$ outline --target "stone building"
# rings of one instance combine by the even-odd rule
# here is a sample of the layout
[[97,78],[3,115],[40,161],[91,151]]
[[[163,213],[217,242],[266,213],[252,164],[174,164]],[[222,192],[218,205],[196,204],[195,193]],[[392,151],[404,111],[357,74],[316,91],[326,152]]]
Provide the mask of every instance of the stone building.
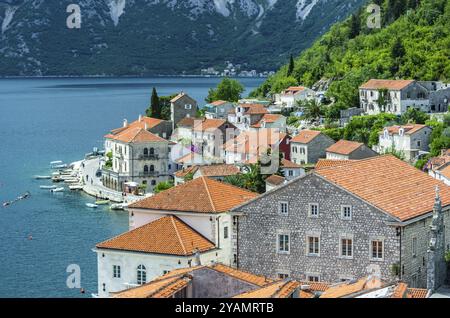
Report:
[[373,150],[381,154],[394,150],[403,154],[406,161],[412,161],[419,155],[429,151],[429,144],[432,131],[432,128],[425,125],[413,124],[410,125],[385,127],[383,131],[380,132],[378,145],[374,146]]
[[171,100],[171,115],[172,127],[174,131],[177,125],[182,119],[186,117],[190,117],[195,118],[197,114],[198,109],[198,105],[196,101],[184,92],[182,92]]
[[234,260],[231,252],[232,235],[231,237],[232,220],[229,211],[234,207],[256,197],[258,194],[221,182],[203,177],[194,180],[136,202],[128,206],[130,231],[98,244],[94,250],[97,254],[98,266],[98,293],[100,297],[107,297],[112,293],[121,291],[135,286],[142,285],[160,276],[177,269],[184,268],[200,263],[206,264],[221,263],[230,266]]
[[385,281],[400,279],[413,287],[425,287],[427,283],[427,252],[430,240],[435,191],[437,185],[441,186],[442,211],[446,230],[445,245],[449,249],[450,213],[450,189],[421,171],[390,155],[355,161],[349,161],[342,165],[337,161],[335,166],[329,165],[279,187],[232,210],[235,237],[234,252],[236,260],[235,267],[271,277],[289,276],[295,279],[314,281],[336,282],[355,279],[375,272]]
[[227,120],[228,115],[230,111],[234,110],[234,104],[231,102],[220,100],[205,105],[204,110],[205,108],[205,117],[208,119],[223,119]]
[[335,143],[334,140],[319,131],[309,130],[302,130],[298,135],[292,138],[291,143],[291,161],[297,164],[315,164],[320,158],[324,158],[326,155],[326,149]]
[[170,149],[169,141],[148,131],[148,127],[145,123],[143,128],[138,125],[132,125],[125,127],[119,131],[114,131],[105,136],[105,145],[107,145],[107,153],[111,153],[111,159],[103,166],[102,173],[102,181],[103,185],[113,190],[121,192],[127,192],[127,184],[133,183],[146,188],[146,192],[153,192],[153,189],[158,183],[170,180],[171,165],[171,161],[169,157]]
[[356,160],[368,158],[379,155],[379,154],[365,145],[365,144],[357,142],[345,140],[341,140],[326,149],[326,159],[337,160]]

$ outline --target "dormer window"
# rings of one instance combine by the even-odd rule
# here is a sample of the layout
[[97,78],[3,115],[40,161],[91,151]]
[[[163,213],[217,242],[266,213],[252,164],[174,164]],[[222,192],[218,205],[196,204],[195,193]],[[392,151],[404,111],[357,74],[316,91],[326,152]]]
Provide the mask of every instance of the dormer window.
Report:
[[404,136],[404,128],[400,128],[399,130],[399,134],[400,136]]

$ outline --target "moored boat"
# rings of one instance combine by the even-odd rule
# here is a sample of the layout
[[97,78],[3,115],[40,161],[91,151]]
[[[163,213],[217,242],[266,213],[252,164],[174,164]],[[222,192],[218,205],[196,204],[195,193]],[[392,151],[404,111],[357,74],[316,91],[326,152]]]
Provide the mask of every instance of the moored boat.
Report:
[[98,205],[90,203],[86,203],[86,206],[90,208],[98,208]]
[[40,189],[49,190],[56,189],[57,187],[53,185],[52,186],[48,186],[42,185],[41,184]]
[[71,185],[70,184],[69,189],[74,191],[77,190],[82,190],[83,188],[83,186],[81,185]]
[[52,193],[64,192],[65,189],[61,187],[58,188],[50,190]]
[[111,210],[122,211],[125,209],[126,205],[127,204],[120,203],[118,204],[112,204],[110,207]]
[[37,180],[48,180],[52,178],[51,176],[41,176],[37,175],[39,176],[35,176],[33,177]]
[[108,200],[99,200],[94,203],[97,205],[106,205],[110,203],[110,201]]

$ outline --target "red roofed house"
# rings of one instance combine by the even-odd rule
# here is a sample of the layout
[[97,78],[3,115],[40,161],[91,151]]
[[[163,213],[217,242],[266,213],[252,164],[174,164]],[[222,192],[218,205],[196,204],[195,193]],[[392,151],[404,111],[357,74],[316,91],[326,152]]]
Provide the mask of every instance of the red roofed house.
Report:
[[307,87],[299,86],[293,86],[288,88],[279,94],[275,95],[275,105],[279,105],[283,108],[291,108],[296,106],[299,101],[310,100],[315,99],[315,92]]
[[302,130],[298,135],[293,137],[291,141],[291,161],[297,164],[315,164],[320,158],[324,158],[326,155],[326,149],[335,143],[331,138],[319,131],[309,130]]
[[259,195],[222,182],[203,177],[194,180],[134,203],[128,206],[130,225],[130,231],[96,245],[95,251],[98,256],[98,292],[100,297],[107,297],[112,293],[144,284],[173,270],[199,265],[211,265],[219,262],[229,266],[234,266],[236,252],[231,244],[233,220],[229,212],[233,208]]
[[145,117],[140,117],[139,120],[129,125],[125,123],[124,127],[112,131],[105,137],[106,151],[112,155],[108,162],[103,166],[102,177],[102,181],[103,185],[113,190],[120,192],[135,192],[139,186],[146,186],[146,192],[153,192],[153,189],[158,183],[170,180],[171,162],[169,158],[170,146],[169,141],[149,131],[152,125],[157,126],[160,121],[156,119]]
[[[361,107],[365,113],[370,115],[377,114],[384,112],[397,115],[400,115],[406,112],[408,108],[412,107],[428,113],[430,109],[429,91],[423,86],[415,80],[384,80],[372,79],[362,85],[359,90]],[[386,96],[379,95],[384,91],[382,90],[387,90]],[[385,105],[380,105],[380,101],[384,101]]]
[[425,125],[413,124],[408,125],[385,127],[384,130],[379,133],[379,144],[372,148],[377,152],[382,154],[393,149],[402,153],[407,161],[413,161],[419,154],[423,154],[429,152],[429,144],[432,131],[432,128]]
[[337,160],[357,160],[372,157],[379,154],[365,145],[365,144],[357,142],[345,140],[341,140],[326,149],[326,159]]
[[251,126],[251,130],[263,129],[267,128],[278,129],[283,132],[286,132],[287,122],[287,120],[285,116],[278,114],[265,114],[260,120]]
[[246,131],[250,130],[251,126],[252,126],[260,122],[264,115],[269,114],[269,112],[263,104],[257,104],[245,103],[243,104],[239,104],[233,111],[228,114],[228,121],[238,128],[241,131]]
[[238,258],[238,268],[273,278],[286,274],[293,279],[333,283],[365,277],[369,273],[375,273],[386,282],[402,281],[414,288],[425,288],[433,290],[445,282],[447,265],[444,257],[450,242],[450,188],[409,164],[390,155],[384,155],[361,160],[349,161],[344,164],[321,168],[270,191],[233,209],[232,214],[237,217],[234,228],[237,232]]
[[205,108],[205,117],[209,119],[224,119],[226,120],[230,111],[234,110],[234,104],[231,102],[219,100],[205,105],[204,110]]

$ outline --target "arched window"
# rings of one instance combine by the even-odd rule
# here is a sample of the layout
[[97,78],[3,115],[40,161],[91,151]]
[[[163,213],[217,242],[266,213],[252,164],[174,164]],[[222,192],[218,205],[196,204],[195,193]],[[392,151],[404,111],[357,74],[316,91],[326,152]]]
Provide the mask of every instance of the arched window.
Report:
[[140,285],[146,284],[147,279],[146,274],[146,267],[143,265],[139,265],[137,269],[137,284]]
[[144,148],[144,156],[148,156],[148,148]]
[[149,168],[146,164],[144,167],[144,174],[148,174],[149,170]]

